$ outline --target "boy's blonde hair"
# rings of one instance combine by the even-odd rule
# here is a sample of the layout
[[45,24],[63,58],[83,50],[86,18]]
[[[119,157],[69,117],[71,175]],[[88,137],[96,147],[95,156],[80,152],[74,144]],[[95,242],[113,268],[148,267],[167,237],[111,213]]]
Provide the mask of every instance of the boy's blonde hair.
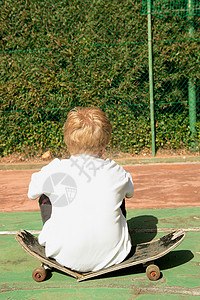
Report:
[[109,120],[104,112],[100,109],[96,107],[91,107],[79,108],[79,107],[70,111],[68,115],[67,119],[64,125],[64,139],[69,151],[72,155],[81,154],[97,154],[109,143],[111,135],[112,130],[112,126]]

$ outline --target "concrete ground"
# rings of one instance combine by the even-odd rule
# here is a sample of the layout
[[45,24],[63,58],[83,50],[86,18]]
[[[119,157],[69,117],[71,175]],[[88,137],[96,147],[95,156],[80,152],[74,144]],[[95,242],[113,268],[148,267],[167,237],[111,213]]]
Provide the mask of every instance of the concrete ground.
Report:
[[155,282],[149,281],[142,266],[140,265],[123,270],[91,280],[85,281],[78,283],[74,278],[58,272],[53,272],[49,279],[41,283],[37,283],[33,280],[31,275],[34,268],[38,267],[40,263],[35,259],[28,255],[18,244],[15,240],[15,232],[21,229],[31,230],[37,234],[42,225],[39,212],[4,212],[0,213],[0,245],[0,262],[1,266],[0,279],[1,290],[0,299],[88,299],[110,299],[114,300],[121,299],[125,300],[132,299],[200,299],[200,207],[187,207],[183,208],[148,209],[128,210],[127,217],[133,243],[139,243],[146,242],[166,234],[174,229],[183,228],[186,233],[186,238],[179,246],[167,255],[157,261],[162,273],[162,278]]

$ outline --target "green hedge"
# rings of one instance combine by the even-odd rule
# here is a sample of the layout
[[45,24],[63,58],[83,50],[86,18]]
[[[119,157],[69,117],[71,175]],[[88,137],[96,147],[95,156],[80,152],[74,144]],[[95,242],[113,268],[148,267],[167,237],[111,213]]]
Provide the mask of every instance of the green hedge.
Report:
[[[32,118],[31,118],[22,111],[13,114],[11,113],[4,116],[1,123],[1,155],[6,156],[14,152],[27,154],[28,155],[37,155],[49,149],[53,155],[57,155],[59,156],[66,152],[66,147],[63,140],[63,130],[64,118],[62,115],[60,123],[48,120],[42,121]],[[134,115],[132,110],[122,106],[118,106],[114,107],[107,107],[105,110],[110,118],[113,125],[113,132],[111,141],[108,147],[108,150],[113,151],[119,151],[128,152],[134,154],[138,154],[144,150],[149,150],[151,147],[151,135],[150,120],[148,114],[146,117],[141,115],[138,116]],[[188,116],[181,115],[177,114],[167,114],[158,118],[157,117],[156,130],[156,148],[172,149],[176,150],[185,149],[197,150],[200,148],[197,141],[194,148],[194,140],[199,141],[200,139],[200,122],[197,122],[197,132],[194,138],[192,137],[188,123],[189,123]],[[165,124],[168,124],[170,117],[173,118],[170,132],[167,128]]]
[[[113,132],[110,149],[124,151],[136,154],[145,149],[151,149],[151,138],[149,104],[147,22],[146,16],[141,15],[142,0],[131,1],[112,0],[60,1],[54,0],[30,1],[16,1],[7,0],[1,2],[0,24],[2,29],[0,33],[1,66],[0,79],[1,109],[1,119],[0,124],[1,136],[0,155],[7,155],[14,152],[22,152],[33,155],[46,150],[51,150],[55,155],[59,155],[64,149],[62,130],[68,111],[75,106],[97,105],[107,112],[113,125]],[[162,19],[153,18],[154,68],[155,123],[156,127],[156,148],[178,149],[183,148],[191,149],[194,141],[198,141],[199,137],[200,111],[199,107],[200,95],[199,40],[198,31],[200,27],[197,14],[194,18],[194,33],[191,39],[188,34],[190,24],[187,19],[182,19],[174,17]],[[196,83],[197,113],[196,135],[192,136],[189,128],[188,105],[188,93],[187,86],[189,78]]]

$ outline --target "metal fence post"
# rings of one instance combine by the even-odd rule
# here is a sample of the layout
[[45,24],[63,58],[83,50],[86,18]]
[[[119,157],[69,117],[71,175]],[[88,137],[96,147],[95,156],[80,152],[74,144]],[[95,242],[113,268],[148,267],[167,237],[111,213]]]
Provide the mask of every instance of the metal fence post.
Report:
[[152,155],[154,158],[155,154],[155,128],[154,109],[154,104],[153,85],[153,60],[152,41],[152,33],[151,14],[151,0],[147,0],[147,5],[148,23],[148,48],[149,66],[149,84],[150,102],[150,109],[151,127],[152,146]]
[[[192,135],[193,136],[195,132],[196,118],[196,94],[195,85],[194,81],[190,78],[189,77],[188,88],[188,93],[189,111],[189,118],[190,128]],[[194,8],[194,4],[193,0],[188,0],[188,19],[190,23],[189,32],[189,37],[192,37],[194,32],[193,19]]]

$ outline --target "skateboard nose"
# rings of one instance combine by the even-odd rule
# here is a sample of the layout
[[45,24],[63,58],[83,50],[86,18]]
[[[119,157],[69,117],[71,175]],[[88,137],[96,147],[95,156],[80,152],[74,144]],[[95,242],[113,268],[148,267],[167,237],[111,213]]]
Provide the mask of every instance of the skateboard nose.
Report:
[[172,240],[176,239],[176,238],[181,236],[182,235],[184,239],[185,235],[185,234],[183,230],[178,230],[175,232],[174,233],[172,237]]

